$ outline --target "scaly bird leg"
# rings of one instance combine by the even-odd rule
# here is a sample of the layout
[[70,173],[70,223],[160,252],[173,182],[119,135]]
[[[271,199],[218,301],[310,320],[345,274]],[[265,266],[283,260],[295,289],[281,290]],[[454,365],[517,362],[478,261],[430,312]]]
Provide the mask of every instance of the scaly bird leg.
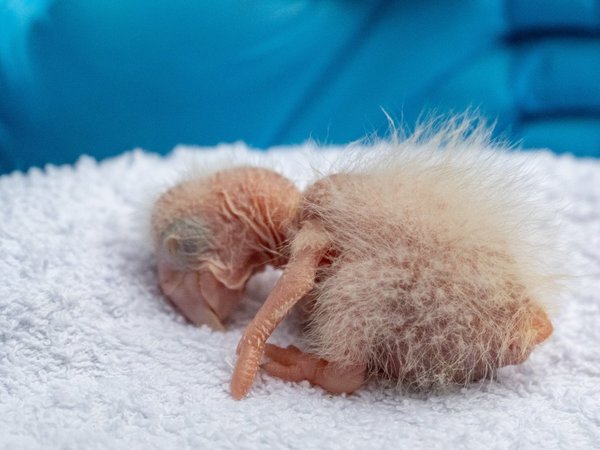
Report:
[[366,381],[367,369],[367,364],[358,364],[350,366],[340,366],[309,353],[305,353],[294,346],[290,346],[285,349],[271,344],[266,344],[265,353],[271,360],[261,366],[271,375],[287,381],[297,382],[306,380],[313,384],[321,387],[332,394],[351,393],[358,389]]
[[234,399],[239,400],[247,394],[251,387],[259,368],[260,362],[264,352],[266,341],[293,306],[313,288],[318,265],[328,246],[326,236],[320,225],[307,220],[295,237],[292,246],[291,258],[281,277],[263,305],[247,328],[238,345],[238,358],[231,381],[231,393]]

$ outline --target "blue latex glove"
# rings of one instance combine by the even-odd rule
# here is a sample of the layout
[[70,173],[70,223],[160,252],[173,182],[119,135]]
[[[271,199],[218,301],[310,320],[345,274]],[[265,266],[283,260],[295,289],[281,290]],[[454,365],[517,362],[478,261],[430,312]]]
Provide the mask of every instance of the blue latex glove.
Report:
[[498,122],[498,132],[523,141],[525,146],[547,146],[559,151],[600,155],[600,0],[477,0],[460,2],[411,0],[252,0],[189,1],[127,0],[0,0],[0,170],[74,161],[81,152],[101,157],[139,146],[164,153],[178,143],[210,145],[225,141],[244,140],[257,147],[301,142],[310,137],[322,143],[345,143],[377,130],[385,134],[387,123],[381,108],[410,125],[425,111],[433,109],[440,113],[474,107]]

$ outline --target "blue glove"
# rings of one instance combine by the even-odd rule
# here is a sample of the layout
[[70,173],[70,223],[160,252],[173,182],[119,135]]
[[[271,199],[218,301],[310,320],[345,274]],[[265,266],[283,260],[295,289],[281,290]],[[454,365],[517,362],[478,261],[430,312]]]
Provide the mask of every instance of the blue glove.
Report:
[[137,146],[164,153],[179,143],[211,145],[224,141],[243,140],[258,147],[301,142],[311,137],[321,143],[344,143],[376,131],[385,133],[388,124],[381,108],[410,126],[423,111],[458,112],[473,106],[498,123],[497,133],[522,141],[524,146],[543,146],[576,153],[600,156],[600,0],[477,0],[466,2],[407,0],[235,0],[205,1],[111,0],[0,0],[0,172],[47,163],[73,162],[81,152],[103,158]]

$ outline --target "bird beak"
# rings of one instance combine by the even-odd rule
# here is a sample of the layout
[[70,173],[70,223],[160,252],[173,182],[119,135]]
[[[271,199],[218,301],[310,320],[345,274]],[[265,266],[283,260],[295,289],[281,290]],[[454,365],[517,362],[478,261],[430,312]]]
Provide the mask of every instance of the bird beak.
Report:
[[[185,316],[189,321],[196,325],[206,325],[214,330],[225,331],[223,321],[230,311],[228,303],[220,306],[218,298],[211,298],[212,302],[209,302],[205,295],[206,289],[202,289],[202,273],[195,271],[178,271],[173,269],[166,263],[159,263],[159,275],[160,285],[163,292]],[[207,292],[217,297],[220,292]]]

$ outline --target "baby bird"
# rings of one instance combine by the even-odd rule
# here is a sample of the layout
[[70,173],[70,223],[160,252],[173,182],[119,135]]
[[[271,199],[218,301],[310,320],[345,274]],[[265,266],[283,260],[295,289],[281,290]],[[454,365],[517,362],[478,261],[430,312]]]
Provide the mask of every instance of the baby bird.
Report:
[[[535,260],[536,244],[534,229],[527,226],[530,206],[521,199],[522,176],[499,169],[498,156],[491,152],[487,135],[481,131],[469,132],[464,126],[379,146],[334,174],[320,179],[302,193],[289,181],[271,170],[247,167],[234,168],[181,184],[167,191],[154,206],[152,223],[161,289],[192,322],[223,330],[223,322],[240,301],[244,286],[252,274],[270,264],[283,270],[282,276],[245,331],[237,348],[238,356],[231,383],[232,397],[241,400],[249,391],[265,354],[270,360],[261,366],[271,375],[293,381],[306,380],[332,393],[351,393],[371,377],[381,377],[414,389],[434,389],[454,384],[463,384],[492,375],[498,367],[524,362],[535,346],[547,339],[554,330],[541,301],[553,287],[553,277]],[[301,300],[306,314],[305,337],[308,353],[291,346],[285,349],[267,343],[267,339],[291,309]]]

